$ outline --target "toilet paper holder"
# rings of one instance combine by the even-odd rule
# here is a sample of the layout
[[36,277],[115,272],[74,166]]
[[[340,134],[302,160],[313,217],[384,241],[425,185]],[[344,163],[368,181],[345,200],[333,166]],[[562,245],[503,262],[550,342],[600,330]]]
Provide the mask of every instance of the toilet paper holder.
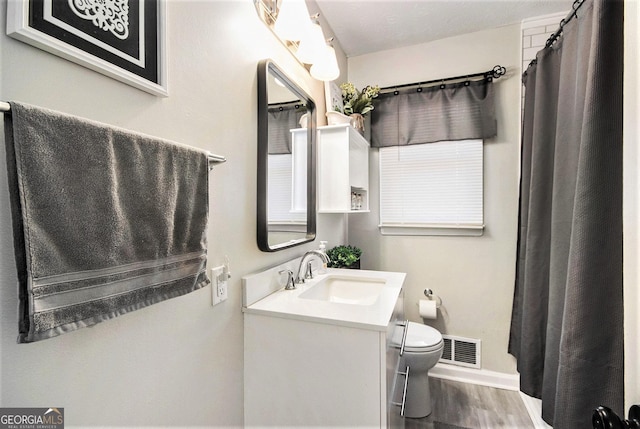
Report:
[[436,300],[436,308],[440,308],[442,304],[442,300],[439,296],[434,293],[432,289],[428,288],[427,287],[424,291],[424,295],[430,300]]

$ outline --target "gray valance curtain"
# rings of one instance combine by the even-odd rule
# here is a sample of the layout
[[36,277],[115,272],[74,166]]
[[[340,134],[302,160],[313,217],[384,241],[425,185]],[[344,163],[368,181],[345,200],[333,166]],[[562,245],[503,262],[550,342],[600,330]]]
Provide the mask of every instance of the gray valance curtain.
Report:
[[296,128],[300,128],[299,122],[301,118],[307,111],[306,107],[302,104],[298,102],[281,104],[268,107],[268,139],[269,145],[268,154],[291,154],[292,141],[291,130]]
[[381,94],[375,101],[375,108],[371,113],[371,147],[398,146],[456,140],[477,139],[486,139],[495,136],[497,132],[493,84],[489,81],[464,82],[424,88],[419,93],[415,88],[394,93]]
[[517,359],[521,390],[529,395],[542,399],[542,417],[556,429],[590,428],[592,411],[599,405],[608,406],[622,416],[624,392],[622,264],[622,81],[623,59],[623,2],[619,0],[586,0],[577,12],[577,16],[564,26],[563,36],[554,44],[537,53],[537,64],[530,66],[524,76],[525,100],[522,137],[521,185],[517,267],[509,350]]

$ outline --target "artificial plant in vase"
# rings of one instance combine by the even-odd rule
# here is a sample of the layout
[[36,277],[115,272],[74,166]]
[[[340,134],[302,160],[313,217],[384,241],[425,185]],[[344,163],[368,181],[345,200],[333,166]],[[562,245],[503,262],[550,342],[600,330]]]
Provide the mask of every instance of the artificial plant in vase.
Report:
[[366,114],[374,109],[373,103],[373,99],[379,95],[380,89],[377,85],[373,86],[367,85],[360,92],[352,83],[349,82],[339,85],[342,92],[343,106],[342,113],[343,113],[352,117],[352,125],[361,132],[364,131],[364,117]]
[[348,245],[340,245],[334,247],[326,252],[330,260],[328,267],[333,268],[360,268],[360,259],[362,252],[362,250],[354,246]]

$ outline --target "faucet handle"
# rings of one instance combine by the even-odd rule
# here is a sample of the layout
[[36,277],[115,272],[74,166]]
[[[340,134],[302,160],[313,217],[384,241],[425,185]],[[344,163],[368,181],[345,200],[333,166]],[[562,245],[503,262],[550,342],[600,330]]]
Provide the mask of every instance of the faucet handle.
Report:
[[307,264],[305,279],[313,279],[312,263],[310,260]]
[[287,273],[287,279],[286,283],[285,290],[289,290],[296,289],[296,287],[294,281],[294,275],[292,271],[287,269],[288,270],[280,270],[279,273],[281,276],[283,273]]

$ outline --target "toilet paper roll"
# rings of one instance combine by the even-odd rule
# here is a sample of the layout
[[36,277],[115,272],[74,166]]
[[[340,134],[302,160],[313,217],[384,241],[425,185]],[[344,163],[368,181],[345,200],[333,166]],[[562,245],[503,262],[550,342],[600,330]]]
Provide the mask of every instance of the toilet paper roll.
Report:
[[419,313],[422,318],[427,319],[437,319],[437,308],[436,301],[432,300],[419,300]]

